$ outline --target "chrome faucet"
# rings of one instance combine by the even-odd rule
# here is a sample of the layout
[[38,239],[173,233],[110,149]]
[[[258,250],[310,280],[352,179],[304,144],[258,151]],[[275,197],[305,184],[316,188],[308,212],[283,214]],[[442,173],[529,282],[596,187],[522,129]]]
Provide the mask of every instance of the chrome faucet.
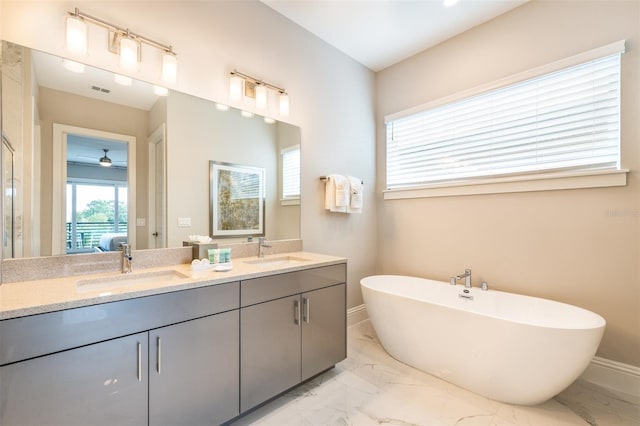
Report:
[[259,249],[259,258],[263,258],[264,256],[264,252],[263,248],[271,248],[272,246],[265,243],[265,238],[263,237],[259,237],[258,247]]
[[121,244],[123,256],[122,271],[124,273],[128,273],[132,272],[132,262],[131,247],[129,244],[123,243]]
[[472,287],[471,282],[471,269],[465,269],[465,273],[460,275],[455,276],[450,278],[450,283],[451,285],[455,285],[457,280],[461,280],[459,279],[465,278],[465,288],[470,288]]

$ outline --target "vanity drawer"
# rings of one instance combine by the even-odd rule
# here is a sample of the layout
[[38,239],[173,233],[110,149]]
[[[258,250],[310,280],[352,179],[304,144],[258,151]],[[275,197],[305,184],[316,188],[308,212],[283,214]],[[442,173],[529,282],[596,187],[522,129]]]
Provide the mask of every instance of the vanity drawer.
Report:
[[140,332],[188,320],[239,308],[239,282],[222,284],[114,302],[107,303],[0,321],[0,365],[19,361],[93,343]]
[[287,273],[252,279],[241,281],[241,305],[242,307],[251,305],[325,287],[346,282],[346,264],[333,265]]

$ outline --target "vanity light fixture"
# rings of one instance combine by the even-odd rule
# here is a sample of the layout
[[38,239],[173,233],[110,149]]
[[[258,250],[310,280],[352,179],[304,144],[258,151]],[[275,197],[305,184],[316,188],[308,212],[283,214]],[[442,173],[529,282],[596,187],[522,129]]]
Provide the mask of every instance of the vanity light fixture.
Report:
[[162,52],[162,62],[161,71],[162,81],[169,84],[174,84],[177,80],[177,59],[172,47],[160,43],[100,19],[81,12],[76,7],[74,12],[68,12],[66,32],[66,45],[68,50],[75,55],[86,55],[88,50],[88,39],[87,22],[108,30],[108,50],[120,56],[120,65],[122,69],[130,72],[138,70],[141,59],[141,45],[145,44],[154,47]]
[[177,80],[177,58],[175,54],[172,50],[164,52],[162,56],[162,78],[165,83],[174,84]]
[[66,22],[66,46],[68,50],[75,54],[82,55],[86,55],[88,47],[88,35],[87,26],[83,19],[79,14],[77,7],[75,13],[68,15]]
[[289,97],[287,93],[281,92],[279,98],[279,111],[281,116],[288,116],[290,111]]
[[127,31],[127,34],[120,37],[119,47],[120,55],[120,66],[123,70],[130,71],[138,71],[139,60],[140,56],[140,45]]
[[99,159],[99,164],[102,166],[107,167],[111,167],[112,163],[112,161],[108,156],[107,154],[109,150],[107,149],[103,149],[104,153],[104,156]]
[[267,93],[267,87],[263,84],[259,83],[261,84],[256,84],[255,89],[255,94],[256,108],[261,109],[266,109],[267,107],[268,96]]
[[229,96],[230,100],[236,102],[242,100],[242,95],[243,79],[236,75],[232,74],[230,78],[229,87]]
[[275,91],[279,94],[279,113],[284,116],[289,115],[289,97],[285,89],[235,70],[230,72],[229,89],[229,98],[233,101],[241,101],[243,94],[248,97],[255,98],[256,108],[261,109],[266,109],[268,105],[268,89]]

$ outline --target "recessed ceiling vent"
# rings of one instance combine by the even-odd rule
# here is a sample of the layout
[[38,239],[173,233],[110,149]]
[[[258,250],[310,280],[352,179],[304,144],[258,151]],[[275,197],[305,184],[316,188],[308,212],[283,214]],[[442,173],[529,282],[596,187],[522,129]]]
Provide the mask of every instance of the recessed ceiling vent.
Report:
[[94,85],[95,86],[91,86],[91,90],[92,89],[99,92],[105,93],[107,94],[111,92],[111,90],[109,89],[99,87]]

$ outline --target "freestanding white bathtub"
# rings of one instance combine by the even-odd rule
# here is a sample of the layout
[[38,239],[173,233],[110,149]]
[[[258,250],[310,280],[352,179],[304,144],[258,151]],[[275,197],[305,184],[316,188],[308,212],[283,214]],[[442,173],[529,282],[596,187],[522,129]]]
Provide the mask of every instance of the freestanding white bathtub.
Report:
[[[594,356],[604,331],[605,321],[601,316],[581,308],[549,300],[492,290],[484,291],[474,287],[466,294],[464,286],[425,279],[402,276],[381,275],[367,277],[361,280],[361,287],[368,314],[382,345],[391,356],[402,362],[474,392],[496,400],[514,404],[533,405],[548,400],[569,386],[585,369]],[[461,293],[474,299],[460,298]]]

